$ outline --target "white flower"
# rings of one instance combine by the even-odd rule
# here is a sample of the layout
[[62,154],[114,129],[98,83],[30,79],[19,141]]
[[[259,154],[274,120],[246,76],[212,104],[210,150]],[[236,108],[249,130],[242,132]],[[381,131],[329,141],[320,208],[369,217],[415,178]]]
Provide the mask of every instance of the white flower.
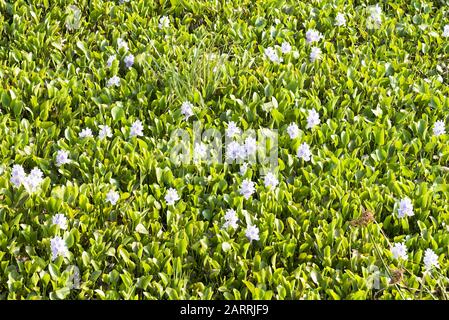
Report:
[[174,203],[180,199],[179,194],[178,196],[177,190],[173,188],[169,188],[166,193],[165,198],[167,205],[174,205]]
[[223,242],[222,244],[222,248],[224,252],[225,252],[229,251],[232,247],[231,246],[228,242]]
[[58,225],[60,229],[65,230],[67,229],[67,218],[62,214],[59,213],[54,216],[53,215],[52,222],[53,224]]
[[405,217],[406,216],[413,216],[414,214],[413,209],[413,205],[411,201],[408,197],[405,198],[400,200],[399,204],[398,213],[398,217],[401,218]]
[[228,123],[228,128],[226,129],[226,133],[227,137],[231,138],[235,136],[240,134],[241,132],[240,128],[237,127],[234,121],[232,121]]
[[158,24],[159,29],[168,28],[170,25],[170,19],[166,16],[162,16],[159,21],[159,26]]
[[430,269],[434,266],[438,268],[439,266],[438,256],[435,253],[432,249],[428,248],[425,252],[424,259],[423,259],[426,269]]
[[116,87],[120,86],[120,78],[118,76],[114,76],[110,78],[107,82],[106,86],[109,87],[114,86],[118,86]]
[[128,51],[129,50],[127,42],[122,39],[123,38],[118,38],[117,41],[118,50],[120,50],[122,48],[126,51]]
[[82,130],[79,134],[79,138],[88,138],[93,137],[92,130],[90,128],[86,128]]
[[297,153],[297,157],[304,160],[305,161],[310,161],[311,157],[311,153],[310,148],[308,144],[304,142],[298,148]]
[[407,248],[405,244],[406,243],[395,243],[393,247],[390,249],[394,259],[400,259],[407,260],[408,256],[407,252]]
[[280,57],[278,55],[275,49],[271,47],[267,47],[264,52],[265,54],[269,59],[271,61],[275,63],[279,63],[283,61],[284,60]]
[[43,174],[40,169],[36,167],[27,175],[21,165],[14,165],[12,169],[10,182],[17,188],[23,185],[27,192],[31,193],[36,192],[43,180]]
[[138,136],[143,136],[143,125],[141,121],[139,120],[137,120],[132,123],[130,131],[130,135],[131,137]]
[[245,149],[245,153],[249,156],[255,155],[255,154],[257,150],[257,142],[255,138],[251,137],[247,137],[245,140],[244,149]]
[[231,209],[228,209],[225,215],[225,222],[223,226],[223,228],[227,228],[232,227],[233,229],[237,229],[238,227],[237,223],[238,219],[237,215],[235,210]]
[[311,43],[320,41],[323,37],[321,33],[318,31],[313,29],[309,29],[306,33],[306,41],[309,45]]
[[279,183],[279,182],[276,176],[271,172],[270,172],[266,174],[264,180],[265,187],[276,188],[276,187]]
[[29,193],[31,193],[36,192],[43,180],[43,173],[39,168],[35,167],[25,179],[23,182],[24,186]]
[[340,13],[339,12],[336,16],[335,21],[335,25],[338,26],[345,26],[346,24],[346,20],[344,14]]
[[252,242],[253,240],[258,241],[259,239],[259,230],[257,226],[252,225],[248,225],[247,229],[245,234],[249,241]]
[[440,121],[436,121],[433,128],[433,133],[435,136],[439,136],[444,134],[446,133],[445,129],[445,125],[444,121],[438,120]]
[[114,60],[115,62],[116,57],[115,53],[114,55],[112,55],[108,58],[107,63],[107,67],[111,67],[113,62]]
[[69,152],[65,150],[60,150],[57,152],[56,159],[56,165],[58,166],[62,166],[60,165],[66,164],[70,162],[69,156]]
[[133,66],[135,57],[134,56],[133,54],[128,54],[130,55],[127,55],[124,59],[125,66],[128,68],[131,68]]
[[370,19],[372,20],[374,24],[379,25],[382,23],[382,10],[378,3],[376,6],[370,8],[371,13],[370,14]]
[[315,109],[311,109],[313,110],[309,110],[307,121],[307,125],[306,128],[308,129],[312,128],[320,123],[320,120],[319,115],[316,111]]
[[244,198],[248,200],[255,191],[254,181],[253,183],[250,179],[244,179],[240,188],[240,195],[241,193],[244,197]]
[[61,237],[57,236],[50,240],[50,243],[52,255],[52,260],[55,260],[58,256],[67,257],[69,251],[65,242]]
[[115,205],[119,199],[120,197],[119,193],[113,190],[111,190],[107,193],[106,197],[106,201],[110,203],[111,205]]
[[240,174],[243,175],[245,174],[248,169],[248,163],[244,162],[240,167]]
[[449,24],[447,25],[445,25],[444,28],[442,36],[445,37],[449,37]]
[[18,188],[23,184],[26,178],[26,174],[23,167],[20,165],[16,165],[18,164],[14,165],[11,172],[11,176],[10,180],[13,185]]
[[194,115],[193,110],[193,106],[191,102],[187,101],[186,101],[182,103],[181,108],[181,112],[185,117],[187,121],[189,117]]
[[232,161],[240,159],[244,159],[246,155],[246,150],[244,145],[240,145],[238,142],[234,141],[232,141],[227,145],[226,152],[226,157],[230,159]]
[[288,133],[291,139],[295,139],[299,134],[299,129],[296,123],[292,123],[288,126],[287,130],[287,134]]
[[100,130],[98,135],[99,139],[109,138],[112,137],[112,132],[111,128],[107,125],[99,125]]
[[288,42],[283,42],[281,46],[281,51],[283,54],[287,54],[291,52],[292,47],[291,46]]
[[382,14],[382,8],[378,5],[380,4],[375,4],[377,5],[371,8],[372,9],[371,14],[375,16],[378,16]]
[[317,60],[321,60],[322,56],[322,52],[320,48],[318,47],[313,47],[311,50],[310,56],[310,60],[311,62],[315,62]]
[[205,159],[207,155],[207,148],[205,144],[203,143],[196,143],[194,149],[194,158],[196,161],[200,161],[201,159]]

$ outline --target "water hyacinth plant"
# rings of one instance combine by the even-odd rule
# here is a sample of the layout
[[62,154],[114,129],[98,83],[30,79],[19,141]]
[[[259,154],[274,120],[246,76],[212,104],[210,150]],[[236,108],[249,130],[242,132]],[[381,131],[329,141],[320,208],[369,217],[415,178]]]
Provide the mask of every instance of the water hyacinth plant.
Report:
[[0,1],[0,299],[215,299],[220,300],[283,299],[448,299],[449,187],[449,138],[447,132],[449,104],[449,18],[445,1],[297,1],[277,0],[255,1],[192,1],[98,0],[86,1]]

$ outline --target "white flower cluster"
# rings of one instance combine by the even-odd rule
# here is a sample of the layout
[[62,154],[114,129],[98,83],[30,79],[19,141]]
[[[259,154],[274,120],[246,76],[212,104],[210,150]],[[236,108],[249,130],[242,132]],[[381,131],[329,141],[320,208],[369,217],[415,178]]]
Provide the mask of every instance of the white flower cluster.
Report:
[[112,132],[111,128],[107,125],[99,125],[100,130],[98,134],[99,139],[111,138],[112,136]]
[[378,27],[381,25],[382,21],[382,8],[378,5],[380,4],[376,4],[376,6],[374,6],[370,7],[370,16],[367,22],[368,23],[372,24],[373,27]]
[[[99,125],[99,129],[98,137],[99,139],[103,139],[112,137],[112,129],[107,125]],[[89,128],[84,128],[79,134],[79,138],[83,139],[86,138],[93,138],[94,136],[92,130]]]
[[201,160],[206,158],[207,154],[207,148],[205,144],[201,142],[202,143],[196,143],[194,149],[194,160],[197,162],[201,161]]
[[124,51],[128,51],[129,50],[128,43],[124,40],[122,38],[118,38],[117,40],[117,44],[118,50],[123,49]]
[[310,56],[310,60],[312,63],[318,60],[321,60],[322,58],[322,50],[318,47],[312,47],[311,49]]
[[181,108],[181,115],[182,113],[185,117],[185,121],[186,120],[190,119],[188,118],[194,115],[193,110],[193,105],[191,102],[187,101],[186,101],[182,103]]
[[264,183],[265,187],[274,189],[279,184],[279,180],[277,178],[272,172],[268,172],[265,176],[264,179]]
[[310,44],[315,42],[319,42],[323,37],[323,35],[318,31],[314,29],[309,29],[306,33],[306,40],[307,44]]
[[255,191],[255,183],[249,179],[245,179],[244,181],[243,179],[240,189],[240,194],[242,194],[245,199],[248,200]]
[[295,139],[299,134],[299,129],[296,123],[292,123],[288,126],[287,130],[287,134],[288,133],[291,139]]
[[281,63],[283,60],[283,58],[278,56],[276,49],[272,47],[267,47],[264,52],[268,59],[272,62],[277,63]]
[[400,259],[407,260],[408,256],[407,252],[407,248],[405,244],[406,243],[395,243],[393,247],[391,248],[391,252],[395,260],[396,259]]
[[307,124],[306,128],[309,129],[310,129],[320,124],[320,120],[319,115],[316,111],[317,110],[313,109],[311,111],[310,109],[307,120]]
[[[438,268],[439,264],[438,257],[432,249],[428,248],[427,248],[424,254],[424,258],[423,260],[425,268],[428,270],[434,267]],[[408,258],[407,250],[407,246],[403,243],[396,243],[392,246],[390,250],[392,254],[394,259],[407,260]]]
[[120,81],[121,81],[119,77],[115,75],[114,76],[110,78],[107,82],[106,86],[109,87],[115,86],[118,87],[120,86]]
[[69,152],[65,150],[60,150],[57,152],[56,159],[56,164],[58,167],[68,163],[70,163],[69,154]]
[[281,51],[283,54],[287,54],[291,52],[292,48],[290,44],[291,43],[289,43],[285,41],[284,41],[281,46]]
[[159,29],[165,29],[170,27],[170,19],[166,16],[162,16],[159,20],[159,26],[158,24]]
[[[131,124],[130,131],[130,137],[139,136],[143,136],[143,132],[144,128],[142,123],[140,120],[136,120]],[[112,131],[112,129],[107,125],[99,125],[99,129],[98,138],[101,139],[109,138],[113,136]],[[79,134],[79,138],[91,138],[93,137],[93,133],[91,129],[89,128],[84,128]]]
[[12,169],[10,181],[15,187],[19,188],[20,186],[24,186],[28,193],[33,193],[37,191],[43,180],[43,172],[37,167],[31,170],[31,172],[27,175],[24,169],[21,165],[15,164]]
[[281,44],[280,48],[277,44],[275,47],[267,47],[264,51],[265,56],[272,62],[275,63],[279,63],[283,62],[283,58],[278,55],[278,53],[279,47],[282,54],[288,54],[292,51],[292,47],[289,42],[285,41]]
[[[320,124],[321,120],[320,119],[319,114],[315,109],[311,109],[308,113],[306,129],[311,129]],[[305,161],[311,161],[311,154],[310,147],[305,141],[297,148],[297,157]],[[299,134],[299,126],[295,123],[291,123],[287,128],[287,132],[290,138],[293,139],[297,138]]]
[[90,128],[86,128],[82,130],[79,134],[79,138],[92,138],[93,136],[92,130]]
[[346,19],[344,15],[345,14],[340,13],[337,13],[335,20],[335,26],[345,26],[346,24]]
[[305,142],[303,142],[298,148],[297,153],[297,157],[305,161],[310,161],[311,159],[311,155],[310,146]]
[[227,228],[226,229],[230,227],[234,229],[237,229],[238,227],[237,223],[239,219],[238,219],[236,211],[232,209],[228,209],[230,210],[227,210],[225,216],[224,215],[225,221],[224,225],[223,223],[223,228]]
[[[125,65],[126,68],[129,69],[133,66],[135,61],[135,57],[132,53],[128,53],[124,58],[123,61]],[[107,87],[112,87],[114,86],[119,87],[121,82],[121,79],[116,75],[115,75],[108,79],[108,80],[106,84]],[[117,49],[118,51],[122,50],[126,52],[130,51],[129,50],[128,43],[124,40],[122,38],[118,38],[117,41]],[[106,64],[108,68],[110,68],[115,60],[116,60],[118,55],[114,54],[110,56],[109,57]]]
[[[311,44],[319,41],[324,38],[322,34],[318,31],[314,29],[309,29],[306,33],[306,42],[307,44]],[[312,63],[318,60],[322,60],[322,51],[319,47],[313,46],[311,50],[309,58]]]
[[259,235],[259,230],[257,226],[253,225],[248,225],[248,226],[245,233],[246,236],[250,242],[255,241],[256,241],[260,240]]
[[53,215],[52,222],[53,224],[58,225],[61,230],[66,230],[67,228],[67,219],[63,214],[59,213],[54,216]]
[[130,131],[130,136],[132,137],[137,136],[135,137],[142,136],[143,136],[143,125],[141,121],[139,120],[137,120],[132,123]]
[[172,188],[169,188],[166,193],[165,198],[167,205],[174,205],[176,201],[178,201],[180,198],[176,189]]
[[414,216],[413,207],[413,205],[410,198],[406,197],[406,198],[400,200],[399,205],[398,212],[398,216],[399,218],[403,218],[407,216]]
[[226,150],[226,157],[232,161],[241,159],[241,160],[245,159],[246,155],[245,145],[243,143],[242,145],[236,141],[232,141],[227,145]]
[[58,256],[67,257],[69,252],[68,248],[66,243],[61,237],[57,236],[50,240],[50,243],[52,255],[52,260],[55,260]]
[[425,252],[423,261],[426,268],[426,269],[430,269],[433,267],[439,268],[439,264],[438,257],[432,249],[428,248],[427,248]]
[[241,134],[241,129],[237,127],[236,123],[233,121],[232,121],[228,123],[228,128],[227,126],[226,133],[227,137],[232,138],[236,136]]
[[127,69],[128,67],[128,69],[132,67],[134,63],[135,58],[133,54],[129,54],[124,58],[124,62]]
[[[224,217],[225,221],[222,228],[227,229],[231,228],[235,230],[239,227],[237,223],[239,220],[236,211],[233,209],[228,209]],[[249,223],[245,231],[245,235],[251,243],[252,241],[256,241],[260,240],[259,235],[259,230],[257,226],[250,224]]]
[[247,158],[247,157],[251,157],[255,155],[256,153],[257,148],[257,144],[256,140],[252,137],[247,137],[244,142],[244,143],[241,144],[236,141],[233,141],[228,144],[226,151],[226,156],[232,161],[239,160],[243,160]]
[[449,24],[447,25],[445,25],[443,31],[442,36],[447,38],[448,36],[449,38]]
[[110,203],[111,205],[115,205],[118,201],[120,197],[119,193],[113,190],[111,190],[107,193],[106,197],[106,201]]
[[433,130],[433,134],[436,136],[444,135],[446,132],[445,128],[445,124],[444,121],[443,121],[439,120],[441,121],[436,121],[434,124]]
[[108,58],[107,63],[107,67],[111,67],[113,63],[116,59],[116,55],[114,55],[116,54],[112,55]]
[[[257,142],[255,138],[250,136],[245,139],[243,143],[239,143],[238,141],[232,141],[226,145],[226,156],[228,160],[235,161],[244,160],[248,158],[254,157],[256,155],[257,147]],[[241,129],[237,127],[234,121],[230,121],[228,125],[226,132],[227,138],[233,138],[241,134]]]

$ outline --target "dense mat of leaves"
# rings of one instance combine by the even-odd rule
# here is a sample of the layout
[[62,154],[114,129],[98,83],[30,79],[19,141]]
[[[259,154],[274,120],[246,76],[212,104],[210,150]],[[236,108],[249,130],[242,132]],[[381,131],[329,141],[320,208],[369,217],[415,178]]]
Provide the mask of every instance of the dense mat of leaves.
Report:
[[[0,1],[0,299],[447,299],[449,239],[448,137],[444,129],[448,121],[449,9],[447,1],[342,1],[232,0],[226,1],[78,0]],[[194,123],[226,133],[234,124],[242,130],[265,128],[278,130],[278,168],[269,181],[260,173],[258,163],[244,171],[241,164],[193,162],[178,166],[170,160],[170,151],[177,145],[169,138],[176,128],[192,132]]]

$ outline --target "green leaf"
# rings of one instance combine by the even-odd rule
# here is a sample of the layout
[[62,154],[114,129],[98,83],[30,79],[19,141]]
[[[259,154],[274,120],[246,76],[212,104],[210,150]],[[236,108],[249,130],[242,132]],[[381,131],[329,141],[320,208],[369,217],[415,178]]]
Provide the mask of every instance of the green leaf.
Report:
[[374,131],[375,138],[376,144],[380,145],[384,145],[385,141],[384,134],[384,129],[380,128],[375,128]]
[[72,232],[70,232],[67,237],[65,241],[67,245],[68,249],[69,248],[73,247],[75,240],[74,236]]
[[143,224],[139,223],[136,227],[136,229],[135,227],[136,232],[143,234],[147,234],[148,236],[149,232],[148,231]]
[[53,279],[53,280],[57,280],[60,276],[59,268],[54,264],[52,263],[50,263],[48,267],[49,269],[50,274]]
[[116,106],[112,108],[111,113],[112,117],[115,122],[117,122],[120,120],[124,120],[125,118],[125,112],[122,106]]
[[53,291],[50,295],[50,298],[53,300],[62,300],[66,298],[70,293],[70,289],[66,287],[59,289],[54,292]]

